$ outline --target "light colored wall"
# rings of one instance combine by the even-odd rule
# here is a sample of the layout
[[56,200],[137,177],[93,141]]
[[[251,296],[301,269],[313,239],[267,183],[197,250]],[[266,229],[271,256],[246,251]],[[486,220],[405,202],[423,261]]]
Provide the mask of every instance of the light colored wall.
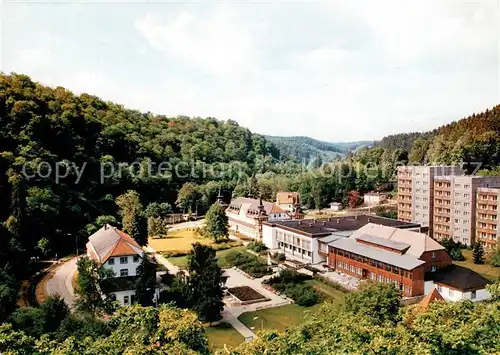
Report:
[[281,204],[278,204],[281,208],[287,211],[292,212],[294,208],[294,204],[283,203],[279,203]]
[[[120,257],[113,257],[109,259],[106,262],[103,266],[114,271],[114,277],[120,277],[120,270],[123,269],[127,269],[128,271],[128,276],[136,276],[137,274],[137,267],[140,265],[143,252],[136,263],[133,260],[133,256],[127,256],[123,258],[127,258],[127,263],[125,264],[121,264],[120,261]],[[112,259],[114,260],[114,265],[110,265],[108,261]]]
[[485,289],[476,290],[476,296],[473,300],[471,291],[466,292],[462,292],[457,290],[449,289],[451,288],[441,285],[440,287],[432,281],[427,281],[424,285],[424,291],[427,296],[435,287],[446,301],[455,302],[463,300],[470,300],[474,302],[482,301],[487,300],[491,298],[491,294]]
[[[303,262],[316,264],[317,263],[326,261],[326,258],[318,254],[318,243],[316,239],[308,237],[282,229],[277,226],[276,229],[277,247],[288,256],[292,256],[296,259],[302,260]],[[296,248],[296,252],[287,247],[279,244],[280,242],[285,243],[292,247],[292,249],[294,245]],[[296,243],[297,239],[299,239],[299,244]]]
[[263,243],[270,249],[275,249],[278,247],[276,235],[276,227],[269,226],[267,225],[263,225],[262,227],[263,239]]
[[[116,299],[122,306],[127,305],[131,305],[131,296],[135,294],[135,290],[125,290],[123,291],[119,291],[112,293],[115,295]],[[128,304],[124,304],[126,303],[124,302],[125,296],[128,296]]]

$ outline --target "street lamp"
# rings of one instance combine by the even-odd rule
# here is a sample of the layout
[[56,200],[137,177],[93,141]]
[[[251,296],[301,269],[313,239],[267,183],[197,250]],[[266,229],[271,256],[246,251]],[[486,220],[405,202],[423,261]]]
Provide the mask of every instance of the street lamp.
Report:
[[[263,330],[263,320],[261,317],[261,330]],[[256,320],[260,318],[259,317],[257,316],[252,319]]]

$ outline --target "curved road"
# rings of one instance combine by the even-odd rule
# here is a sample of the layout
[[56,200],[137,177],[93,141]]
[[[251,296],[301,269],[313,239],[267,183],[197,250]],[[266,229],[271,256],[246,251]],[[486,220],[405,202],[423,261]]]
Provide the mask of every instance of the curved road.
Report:
[[76,266],[77,257],[72,258],[72,259],[57,267],[52,276],[48,281],[46,285],[46,290],[48,295],[53,295],[57,294],[61,296],[72,310],[74,306],[74,291],[72,281],[73,276],[77,269],[77,264]]

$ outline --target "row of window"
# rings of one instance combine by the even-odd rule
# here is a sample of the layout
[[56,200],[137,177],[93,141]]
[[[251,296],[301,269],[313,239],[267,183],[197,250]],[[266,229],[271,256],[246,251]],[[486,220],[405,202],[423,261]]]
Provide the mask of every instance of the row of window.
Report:
[[482,219],[487,219],[495,221],[497,220],[497,215],[489,215],[484,213],[480,213],[479,212],[478,217]]
[[357,275],[362,276],[362,268],[359,268],[341,261],[337,261],[336,263],[336,267],[337,269],[341,269],[352,273]]
[[281,242],[278,242],[278,246],[286,251],[295,252],[299,253],[304,256],[308,256],[310,259],[312,256],[312,252],[310,251],[308,251],[299,247],[293,246],[289,244]]
[[481,209],[486,210],[490,210],[497,211],[498,209],[496,205],[490,205],[482,204],[478,204],[478,208]]
[[[454,297],[454,293],[455,291],[449,288],[448,289],[448,295],[451,299],[452,298]],[[441,285],[437,285],[436,288],[438,292],[443,293],[443,289]],[[471,299],[475,299],[476,297],[476,291],[471,291]],[[465,294],[463,294],[462,297],[465,298]]]
[[496,201],[498,200],[498,196],[494,195],[489,196],[489,197],[488,199],[488,195],[480,195],[480,199],[483,200],[487,200],[489,199],[491,201]]
[[395,274],[401,275],[406,278],[412,279],[412,272],[380,261],[369,258],[350,252],[339,249],[334,249],[335,254],[341,256],[366,264],[379,269],[391,272]]
[[497,236],[496,234],[492,233],[493,234],[482,232],[480,232],[479,235],[480,238],[487,239],[496,240]]
[[[120,257],[120,264],[128,264],[128,257],[124,256],[126,257]],[[108,264],[110,265],[114,265],[115,263],[115,258],[111,258],[108,260]],[[134,255],[133,258],[133,262],[135,263],[139,262],[139,257],[138,255]]]

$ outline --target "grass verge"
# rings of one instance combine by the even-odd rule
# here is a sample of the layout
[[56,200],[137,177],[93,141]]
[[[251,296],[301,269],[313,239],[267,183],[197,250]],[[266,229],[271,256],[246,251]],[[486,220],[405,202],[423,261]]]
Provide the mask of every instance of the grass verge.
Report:
[[500,268],[496,268],[488,264],[473,264],[472,251],[468,249],[462,249],[462,253],[465,258],[465,261],[453,261],[454,264],[464,267],[468,268],[480,274],[491,281],[495,281],[500,280]]
[[[216,252],[216,257],[217,255],[219,265],[223,268],[227,268],[230,266],[229,265],[226,259],[226,256],[232,252],[236,251],[240,251],[242,252],[247,248],[243,246],[238,246],[229,249],[221,250]],[[181,268],[183,268],[187,267],[187,255],[184,256],[174,257],[167,258],[173,264]]]
[[224,349],[224,345],[227,345],[229,347],[235,347],[244,341],[243,336],[237,331],[227,322],[222,322],[218,324],[211,327],[207,326],[205,330],[209,344],[211,350]]

